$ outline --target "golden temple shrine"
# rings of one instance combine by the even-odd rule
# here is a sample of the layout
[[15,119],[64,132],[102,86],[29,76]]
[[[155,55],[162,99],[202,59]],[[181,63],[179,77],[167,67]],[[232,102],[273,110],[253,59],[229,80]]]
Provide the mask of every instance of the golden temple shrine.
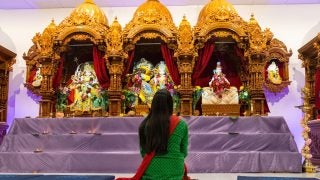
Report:
[[[39,117],[50,117],[59,112],[63,112],[65,116],[99,116],[140,115],[147,113],[153,94],[159,89],[166,88],[171,92],[175,102],[175,113],[182,115],[240,115],[244,116],[257,115],[265,115],[269,112],[263,89],[265,88],[272,92],[279,92],[290,84],[288,68],[289,57],[293,54],[284,43],[274,37],[270,29],[262,29],[253,14],[248,21],[243,20],[238,14],[234,6],[225,0],[211,0],[201,9],[196,26],[192,27],[188,21],[188,15],[183,16],[180,25],[175,25],[168,9],[158,0],[147,0],[137,8],[131,20],[122,28],[116,17],[109,26],[107,15],[91,0],[86,0],[58,25],[54,20],[40,33],[36,33],[32,40],[33,44],[24,56],[27,66],[27,74],[25,86],[34,93],[41,96]],[[214,80],[222,77],[226,79],[227,86]]]

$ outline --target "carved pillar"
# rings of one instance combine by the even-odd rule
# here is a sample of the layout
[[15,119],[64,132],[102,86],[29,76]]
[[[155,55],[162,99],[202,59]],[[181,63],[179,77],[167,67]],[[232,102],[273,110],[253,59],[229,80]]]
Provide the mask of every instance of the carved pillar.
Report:
[[191,78],[193,66],[193,56],[181,55],[179,56],[178,57],[178,61],[179,71],[181,78],[181,86],[179,90],[181,98],[180,96],[180,100],[181,102],[180,111],[180,115],[192,115],[192,96],[193,90],[191,82]]
[[8,97],[9,77],[9,72],[12,71],[12,67],[15,62],[15,60],[16,54],[7,49],[0,45],[0,145],[6,133],[8,126],[6,122],[7,120],[7,105]]
[[263,75],[264,65],[263,60],[264,56],[261,54],[255,54],[251,56],[250,55],[249,66],[249,83],[251,99],[251,114],[256,115],[256,114],[261,115],[266,115],[265,108],[265,101],[266,101],[262,87],[263,81],[264,80]]
[[51,117],[52,115],[53,110],[54,106],[53,101],[54,91],[52,87],[52,78],[54,69],[52,64],[52,60],[48,58],[44,58],[40,60],[41,64],[40,69],[41,74],[43,77],[42,82],[41,80],[40,94],[42,98],[39,102],[40,106],[39,111],[39,117]]
[[312,155],[311,159],[309,160],[311,161],[313,165],[320,166],[320,121],[318,120],[313,120],[308,122],[308,127],[310,128],[309,137],[311,139],[310,148],[310,152]]
[[1,68],[0,73],[0,120],[5,122],[7,117],[7,107],[8,93],[9,73],[8,74],[7,70],[2,70]]
[[106,40],[107,46],[106,53],[107,67],[109,71],[110,77],[110,86],[108,91],[109,99],[109,114],[112,116],[119,116],[121,112],[121,106],[122,86],[121,79],[123,71],[123,60],[128,57],[126,56],[128,55],[123,52],[123,41],[122,28],[118,21],[116,17],[115,18],[106,36]]
[[123,70],[123,59],[120,57],[113,56],[108,58],[107,66],[109,70],[110,78],[110,86],[108,92],[110,105],[109,103],[109,114],[112,116],[119,116],[121,112],[121,97],[122,95],[121,78]]
[[175,54],[175,57],[177,57],[177,62],[180,75],[181,79],[180,96],[181,105],[180,114],[183,115],[192,115],[192,92],[193,94],[192,79],[191,81],[193,71],[194,63],[195,56],[197,56],[193,43],[194,43],[192,30],[190,24],[187,20],[185,16],[184,16],[178,30],[178,48]]

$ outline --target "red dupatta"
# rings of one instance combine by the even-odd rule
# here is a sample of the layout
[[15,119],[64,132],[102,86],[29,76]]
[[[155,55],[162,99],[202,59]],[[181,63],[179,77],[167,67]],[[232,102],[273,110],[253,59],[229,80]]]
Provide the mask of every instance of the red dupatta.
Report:
[[[151,162],[151,161],[155,155],[155,151],[154,151],[150,153],[145,155],[138,169],[137,170],[136,174],[131,178],[118,178],[115,180],[140,180],[146,170]],[[169,131],[170,137],[171,135],[180,121],[178,116],[174,116],[173,114],[170,119]],[[183,180],[188,179],[189,179],[186,174],[187,172],[186,165],[184,165],[185,173],[183,179]]]

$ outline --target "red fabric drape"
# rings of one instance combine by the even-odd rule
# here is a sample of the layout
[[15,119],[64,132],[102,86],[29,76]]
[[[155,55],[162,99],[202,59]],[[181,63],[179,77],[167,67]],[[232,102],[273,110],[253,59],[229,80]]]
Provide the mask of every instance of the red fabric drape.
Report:
[[317,68],[315,76],[315,105],[316,109],[320,109],[320,69],[318,68]]
[[63,74],[64,60],[65,62],[64,57],[65,56],[61,56],[61,59],[60,60],[58,69],[54,77],[52,82],[52,86],[54,89],[58,89],[60,85],[62,78]]
[[32,84],[33,81],[36,75],[37,69],[35,65],[31,70],[29,76],[27,83]]
[[194,69],[194,73],[192,77],[194,85],[203,87],[208,86],[208,84],[211,78],[211,76],[204,76],[204,72],[207,67],[214,51],[214,43],[210,42],[207,42],[204,47],[204,48],[200,50],[198,59],[196,63],[196,65]]
[[106,70],[106,67],[104,59],[102,54],[101,51],[98,50],[96,46],[94,46],[93,49],[93,57],[94,69],[98,80],[101,87],[105,89],[107,89],[108,88],[110,84],[110,80]]
[[[229,58],[231,57],[226,55],[228,54],[220,54],[218,59],[219,59],[220,62],[222,67],[222,71],[226,76],[226,77],[230,83],[231,86],[233,86],[237,87],[238,90],[242,84],[241,78],[240,77],[240,73],[238,72],[238,68],[236,64],[238,64],[234,60],[230,59]],[[236,60],[238,60],[237,58]],[[242,63],[238,63],[240,64]]]
[[135,50],[133,48],[133,50],[129,52],[128,62],[126,67],[124,75],[128,74],[132,66],[134,57]]
[[175,85],[180,85],[180,76],[177,65],[174,63],[173,58],[173,52],[168,48],[166,44],[161,44],[161,49],[162,55],[164,59],[169,72],[172,79]]
[[244,53],[243,50],[236,46],[234,46],[234,51],[237,57],[238,56],[240,58],[242,63],[245,63]]

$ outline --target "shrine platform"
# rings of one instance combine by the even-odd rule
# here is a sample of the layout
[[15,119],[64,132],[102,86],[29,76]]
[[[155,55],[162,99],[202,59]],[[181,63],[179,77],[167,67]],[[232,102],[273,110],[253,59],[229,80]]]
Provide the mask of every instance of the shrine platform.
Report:
[[[139,153],[138,136],[138,129],[143,117],[108,117],[106,118],[64,118],[60,119],[50,118],[33,119],[29,118],[16,119],[0,147],[0,172],[11,173],[29,173],[33,172],[44,173],[131,173],[135,172],[142,159]],[[192,116],[183,118],[189,126],[189,145],[186,163],[190,173],[239,172],[302,172],[302,159],[292,135],[283,117],[262,117],[258,116],[233,118],[225,117]]]

